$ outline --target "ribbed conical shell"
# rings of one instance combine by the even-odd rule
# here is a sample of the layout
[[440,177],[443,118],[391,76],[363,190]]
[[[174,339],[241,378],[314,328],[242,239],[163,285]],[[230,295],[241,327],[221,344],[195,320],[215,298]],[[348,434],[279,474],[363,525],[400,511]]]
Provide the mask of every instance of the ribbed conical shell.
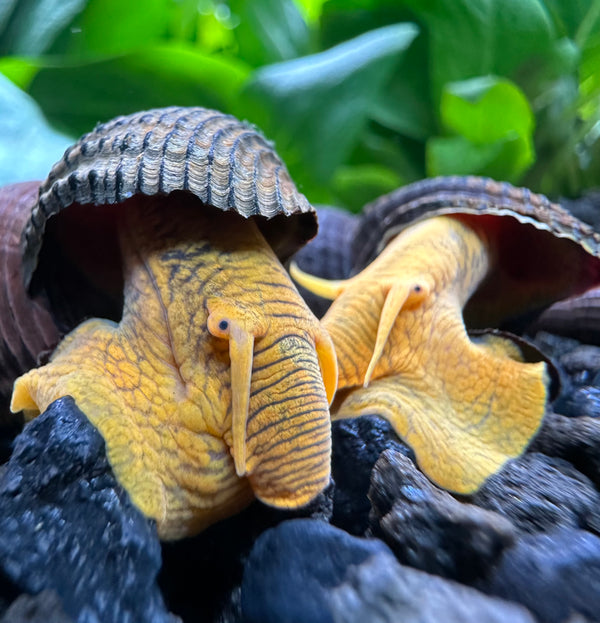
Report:
[[39,354],[54,347],[60,338],[59,332],[43,298],[31,298],[26,292],[23,284],[22,261],[20,245],[23,226],[29,217],[38,197],[39,182],[26,182],[0,188],[0,385],[0,420],[7,409],[14,379],[28,369],[38,364],[37,359]]
[[409,225],[432,216],[449,214],[506,215],[562,238],[567,238],[578,244],[590,255],[600,257],[600,235],[593,228],[574,217],[559,205],[542,195],[533,193],[525,188],[517,188],[505,182],[497,182],[488,178],[469,176],[451,176],[428,179],[408,185],[381,197],[365,207],[362,219],[353,243],[354,271],[360,270],[372,261],[390,239]]
[[510,326],[514,331],[535,314],[554,302],[582,292],[600,283],[600,235],[590,227],[544,196],[522,188],[480,177],[455,177],[429,178],[399,189],[378,199],[366,207],[352,244],[354,263],[352,273],[358,273],[378,255],[390,239],[407,227],[425,219],[443,215],[459,217],[485,240],[490,252],[490,271],[464,308],[464,318],[470,328]]
[[287,257],[315,234],[317,226],[315,211],[293,183],[283,163],[267,140],[253,128],[231,116],[210,109],[171,107],[141,112],[121,117],[100,125],[68,149],[41,186],[39,200],[24,231],[23,246],[24,275],[28,284],[35,267],[47,219],[72,204],[118,204],[137,194],[147,195],[166,194],[177,190],[191,192],[204,203],[223,210],[234,210],[244,217],[260,215],[268,219],[281,214],[290,218],[281,219],[279,232],[268,226],[265,234],[280,257]]

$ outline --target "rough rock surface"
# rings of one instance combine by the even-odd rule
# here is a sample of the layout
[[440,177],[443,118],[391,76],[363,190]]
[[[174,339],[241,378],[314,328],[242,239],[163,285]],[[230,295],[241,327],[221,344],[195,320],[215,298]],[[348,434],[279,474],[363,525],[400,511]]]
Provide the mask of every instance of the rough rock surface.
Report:
[[374,534],[381,537],[391,548],[401,563],[438,575],[466,583],[471,583],[487,575],[504,550],[515,542],[516,531],[511,522],[497,513],[484,510],[473,505],[459,502],[451,495],[435,486],[402,454],[388,450],[383,453],[375,465],[369,494],[373,507],[371,518]]
[[30,595],[24,594],[18,597],[10,606],[5,613],[3,617],[0,617],[0,623],[74,623],[74,619],[68,616],[64,611],[61,600],[55,592],[50,590],[45,590],[35,595]]
[[562,623],[570,620],[573,615],[580,615],[591,621],[600,621],[600,538],[587,532],[565,528],[561,528],[543,534],[523,535],[514,547],[507,551],[492,578],[482,587],[490,593],[522,603],[544,623]]
[[333,483],[328,488],[306,507],[290,511],[277,510],[256,502],[239,514],[214,525],[195,537],[180,541],[163,544],[163,565],[159,577],[159,584],[168,603],[172,606],[172,610],[186,622],[207,621],[223,623],[234,623],[241,622],[240,586],[244,564],[255,541],[263,531],[289,518],[308,517],[326,522],[331,519]]
[[16,440],[13,455],[0,474],[0,572],[23,592],[34,594],[52,588],[60,598],[65,612],[79,623],[108,623],[138,620],[150,623],[171,623],[175,620],[167,611],[155,580],[161,564],[160,547],[154,526],[131,503],[128,496],[115,480],[106,458],[103,439],[69,397],[53,403],[46,412],[28,424]]
[[315,520],[294,520],[285,522],[261,535],[253,548],[245,568],[241,596],[244,620],[248,623],[353,623],[368,621],[372,623],[435,623],[500,623],[509,620],[514,623],[534,623],[526,611],[504,601],[488,598],[472,589],[399,565],[382,541],[353,537],[341,530]]
[[332,425],[332,475],[335,482],[334,505],[332,523],[355,535],[363,535],[369,526],[369,515],[371,504],[368,498],[372,469],[382,452],[387,449],[392,449],[402,453],[414,460],[414,453],[397,436],[388,422],[376,416],[365,416],[356,419],[336,421]]
[[600,418],[580,417],[569,417],[551,412],[546,414],[543,426],[531,446],[531,451],[538,452],[568,461],[589,478],[600,489]]
[[547,531],[559,526],[565,526],[588,529],[600,533],[600,495],[591,481],[568,462],[559,458],[549,457],[539,453],[528,453],[516,459],[509,461],[500,472],[492,476],[472,498],[474,504],[499,513],[510,519],[519,530],[527,532]]

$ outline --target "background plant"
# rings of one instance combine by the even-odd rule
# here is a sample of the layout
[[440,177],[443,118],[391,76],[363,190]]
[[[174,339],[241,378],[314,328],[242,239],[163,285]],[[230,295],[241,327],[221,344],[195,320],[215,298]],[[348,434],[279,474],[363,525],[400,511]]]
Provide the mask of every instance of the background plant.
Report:
[[0,182],[42,178],[70,142],[102,120],[145,108],[175,104],[214,107],[255,123],[272,139],[304,193],[314,202],[330,202],[357,210],[369,199],[413,180],[432,175],[474,173],[504,179],[552,195],[576,195],[600,182],[600,0],[212,0],[147,0],[137,3],[114,0],[3,0],[0,11]]

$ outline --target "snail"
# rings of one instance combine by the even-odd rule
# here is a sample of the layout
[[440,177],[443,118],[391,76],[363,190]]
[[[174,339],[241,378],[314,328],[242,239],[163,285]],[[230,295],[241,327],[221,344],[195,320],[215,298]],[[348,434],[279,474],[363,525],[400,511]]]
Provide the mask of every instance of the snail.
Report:
[[[330,443],[329,403],[335,391],[337,368],[331,340],[299,295],[281,262],[316,233],[316,212],[295,187],[278,155],[258,132],[233,117],[208,109],[171,107],[122,116],[97,127],[67,150],[42,184],[36,201],[29,185],[22,187],[26,198],[14,204],[21,233],[11,252],[10,296],[22,307],[21,327],[39,312],[50,325],[49,332],[35,340],[22,335],[29,357],[14,357],[22,365],[29,364],[67,330],[46,365],[26,372],[15,381],[10,409],[32,418],[61,396],[70,395],[105,439],[108,458],[117,478],[143,513],[156,520],[159,536],[165,540],[188,536],[241,509],[254,497],[277,508],[296,508],[312,500],[329,481]],[[1,326],[5,354],[11,327]]]
[[505,333],[485,330],[515,322],[527,314],[600,283],[600,236],[547,198],[510,185],[475,176],[426,179],[383,196],[367,207],[353,241],[354,275],[346,279],[332,281],[308,275],[292,264],[291,273],[300,285],[334,301],[322,321],[334,341],[339,367],[338,390],[331,414],[336,419],[377,413],[388,419],[398,434],[412,447],[422,470],[437,484],[460,495],[473,493],[508,460],[521,454],[541,424],[548,395],[549,374],[545,361],[527,362],[518,342]]

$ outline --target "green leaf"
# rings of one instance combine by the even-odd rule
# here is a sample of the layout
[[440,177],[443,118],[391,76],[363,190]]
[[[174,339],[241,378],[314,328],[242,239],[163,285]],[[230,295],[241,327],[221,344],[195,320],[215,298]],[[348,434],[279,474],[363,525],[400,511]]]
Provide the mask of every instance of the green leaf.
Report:
[[49,119],[58,126],[76,134],[81,134],[92,129],[98,121],[104,121],[116,116],[150,108],[173,105],[202,106],[230,112],[237,101],[239,91],[248,74],[248,68],[238,61],[214,55],[207,55],[186,47],[163,46],[111,59],[74,66],[41,68],[33,80],[29,89],[30,94],[37,100]]
[[168,11],[173,0],[144,0],[143,6],[139,3],[120,0],[94,0],[89,2],[83,13],[77,21],[76,31],[70,38],[69,53],[84,56],[109,56],[128,52],[149,46],[158,41],[165,35],[168,21]]
[[16,86],[25,91],[28,87],[39,68],[35,63],[27,59],[16,57],[4,57],[0,59],[0,73],[10,79]]
[[478,173],[515,182],[534,160],[533,137],[535,122],[528,100],[516,85],[505,79],[492,76],[486,76],[447,85],[442,94],[441,107],[441,117],[444,127],[456,136],[431,139],[428,144],[427,158],[428,174],[435,175]]
[[510,181],[516,183],[525,168],[531,164],[533,158],[531,148],[521,137],[514,135],[503,138],[491,143],[477,145],[462,136],[452,137],[434,137],[427,142],[427,172],[429,176],[460,175],[473,174],[487,176],[500,180]]
[[527,98],[517,86],[508,80],[492,76],[485,76],[446,85],[442,95],[441,108],[442,122],[446,128],[465,137],[475,143],[491,143],[513,132],[523,137],[531,137],[534,127],[534,117]]
[[245,0],[232,0],[228,3],[234,15],[240,20],[234,30],[234,34],[239,46],[239,54],[246,60],[256,66],[288,60],[308,54],[310,50],[310,35],[308,27],[295,3],[291,0],[253,0],[249,2]]
[[437,131],[436,117],[433,111],[427,71],[427,59],[426,38],[418,37],[402,56],[397,66],[388,81],[385,88],[381,89],[373,106],[371,118],[383,126],[397,133],[414,139],[423,141],[429,136]]
[[417,28],[410,24],[398,24],[369,32],[321,53],[265,67],[255,73],[246,90],[243,110],[251,113],[251,117],[275,142],[296,180],[326,184],[337,167],[344,162],[356,144],[376,101],[392,73],[402,53],[411,43],[417,34]]
[[348,208],[354,212],[358,212],[369,202],[375,198],[392,191],[406,182],[394,170],[378,164],[363,164],[365,165],[343,166],[338,168],[332,181],[332,188],[338,203]]
[[0,54],[26,55],[35,56],[48,50],[57,37],[72,21],[75,16],[83,10],[88,0],[21,0],[17,2],[8,2],[6,7],[2,7],[3,2],[0,2],[0,27],[4,26],[0,33]]
[[60,133],[50,127],[39,108],[33,100],[4,77],[0,75],[0,137],[0,185],[22,181],[41,179],[46,177],[54,163],[59,160],[67,147],[75,141],[71,138]]
[[410,7],[428,26],[430,47],[432,91],[435,99],[439,98],[445,83],[488,74],[512,77],[525,62],[536,59],[539,66],[551,52],[556,38],[553,22],[541,0],[404,0],[404,4]]
[[544,0],[545,3],[556,24],[565,35],[577,41],[577,43],[581,48],[585,48],[588,36],[593,32],[597,32],[600,25],[600,0]]
[[328,0],[294,0],[300,10],[306,22],[311,24],[318,22],[321,16],[323,4]]

